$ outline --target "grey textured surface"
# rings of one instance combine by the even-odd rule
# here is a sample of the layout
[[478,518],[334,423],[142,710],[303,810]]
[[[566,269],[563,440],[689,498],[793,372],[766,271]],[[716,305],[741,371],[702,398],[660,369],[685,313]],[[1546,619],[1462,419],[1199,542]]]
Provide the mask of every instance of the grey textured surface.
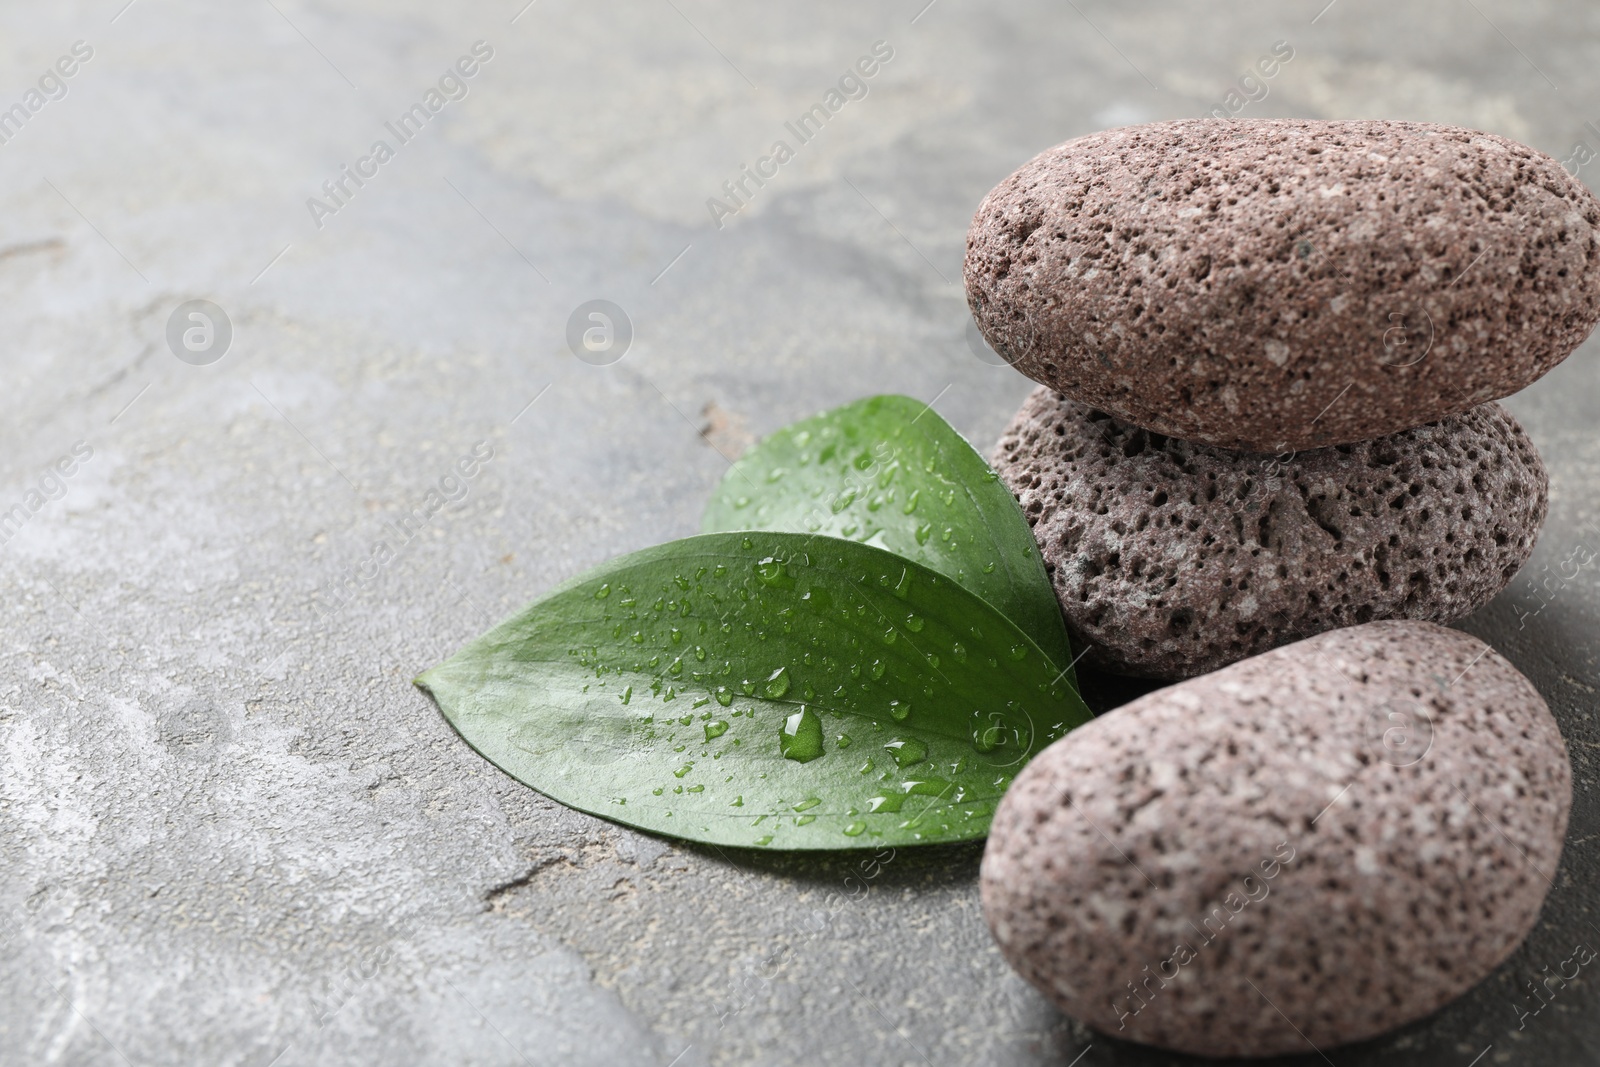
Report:
[[[1164,1064],[1176,1061],[1090,1033],[1060,1016],[1003,965],[977,911],[976,849],[820,861],[716,854],[613,829],[515,785],[460,743],[409,679],[495,619],[593,562],[697,529],[699,507],[723,470],[717,448],[872,391],[922,396],[987,451],[1030,385],[968,351],[959,272],[967,225],[984,192],[1042,148],[1105,126],[1208,112],[1274,39],[1292,39],[1298,54],[1243,115],[1397,116],[1481,126],[1566,158],[1600,104],[1600,12],[1556,2],[1382,3],[1082,4],[737,5],[538,1],[427,6],[410,0],[232,5],[118,1],[0,7],[0,102],[10,105],[80,38],[96,54],[0,151],[0,506],[10,508],[80,439],[95,453],[0,551],[5,597],[0,709],[0,1062],[22,1064],[720,1063]],[[1587,969],[1518,1031],[1525,983],[1595,938],[1598,567],[1562,568],[1578,545],[1597,545],[1600,381],[1593,343],[1510,403],[1551,470],[1551,517],[1531,563],[1509,592],[1466,623],[1535,680],[1573,752],[1575,801],[1568,847],[1538,927],[1511,960],[1465,998],[1404,1032],[1333,1056],[1335,1063],[1459,1064],[1591,1062],[1600,1055],[1599,998]],[[305,204],[481,37],[497,51],[472,84],[318,231]],[[705,206],[881,38],[896,56],[719,231]],[[467,494],[377,571],[371,549],[479,439],[496,451]],[[233,319],[232,350],[211,367],[180,363],[162,339],[171,310],[192,297],[215,300]],[[625,359],[597,368],[566,353],[568,315],[594,297],[621,303],[637,329]],[[351,602],[326,617],[320,607],[350,574]],[[1139,689],[1093,679],[1101,705]]]
[[1559,861],[1572,796],[1568,754],[1544,701],[1528,680],[1474,636],[1426,622],[1387,621],[1330,631],[1146,696],[1067,735],[1029,762],[997,811],[981,871],[984,912],[1007,958],[1066,1011],[1105,1030],[1157,1045],[1214,1056],[1282,1054],[1369,1038],[1424,1016],[1477,983],[1512,952],[1536,920]]

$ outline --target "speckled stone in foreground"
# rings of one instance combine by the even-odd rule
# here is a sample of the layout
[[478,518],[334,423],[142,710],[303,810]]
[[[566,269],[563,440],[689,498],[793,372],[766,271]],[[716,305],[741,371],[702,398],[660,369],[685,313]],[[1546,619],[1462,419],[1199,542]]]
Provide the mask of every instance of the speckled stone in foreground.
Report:
[[1189,440],[1244,450],[1283,451],[1363,440],[1430,422],[1520,390],[1564,359],[1600,322],[1600,202],[1553,158],[1498,135],[1411,121],[1206,120],[1157,123],[1101,132],[1046,150],[996,187],[979,207],[969,232],[964,271],[970,307],[988,342],[1028,377],[1136,425]]
[[1197,1054],[1257,1056],[1311,1051],[1372,1036],[1428,1014],[1482,980],[1531,930],[1558,866],[1571,798],[1571,771],[1562,737],[1541,696],[1510,664],[1474,637],[1427,623],[1381,622],[1327,633],[1141,698],[1082,727],[1045,750],[1020,773],[995,816],[980,875],[985,914],[1008,962],[1067,1013],[1117,1037]]
[[1547,476],[1536,450],[1514,418],[1493,402],[1435,423],[1370,441],[1275,458],[1191,444],[1132,427],[1041,387],[1031,394],[1000,440],[993,464],[1020,502],[1038,540],[1073,641],[1089,665],[1119,673],[1172,680],[1193,676],[1328,629],[1396,617],[1448,622],[1474,612],[1507,586],[1532,552],[1547,511]]

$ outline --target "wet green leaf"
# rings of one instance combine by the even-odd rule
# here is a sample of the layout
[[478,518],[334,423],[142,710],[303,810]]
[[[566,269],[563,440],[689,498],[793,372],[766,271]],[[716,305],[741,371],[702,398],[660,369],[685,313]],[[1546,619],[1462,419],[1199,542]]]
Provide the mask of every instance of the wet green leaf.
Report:
[[861,400],[787,426],[760,442],[735,463],[707,505],[702,531],[777,530],[824,534],[874,545],[934,568],[986,600],[1028,633],[1052,659],[1064,666],[1072,662],[1065,625],[1037,544],[1016,500],[981,456],[928,405],[904,396],[884,395]]
[[1062,671],[1013,622],[962,586],[923,565],[853,541],[783,532],[705,534],[652,548],[605,564],[545,596],[417,679],[471,746],[517,779],[572,807],[650,831],[721,845],[830,850],[981,838],[1011,777],[1036,752],[1090,716]]

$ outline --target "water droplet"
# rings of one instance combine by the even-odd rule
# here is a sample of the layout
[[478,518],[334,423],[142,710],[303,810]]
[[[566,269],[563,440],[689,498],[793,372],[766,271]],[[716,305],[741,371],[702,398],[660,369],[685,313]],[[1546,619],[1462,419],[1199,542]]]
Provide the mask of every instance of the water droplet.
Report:
[[821,799],[813,797],[802,801],[793,805],[793,809],[797,812],[804,812],[821,804]]
[[926,545],[932,534],[933,528],[930,523],[923,523],[918,525],[915,531],[915,538],[919,546]]
[[807,814],[798,816],[794,820],[795,825],[800,826],[808,825],[816,820],[816,815]]
[[598,600],[606,599],[611,594],[611,588],[609,583],[603,585],[594,593],[594,598]]
[[785,667],[780,667],[771,674],[764,684],[764,692],[767,697],[774,700],[782,698],[790,689],[790,680]]
[[860,836],[866,829],[866,823],[859,821],[853,821],[843,828],[842,833],[847,836],[852,837]]
[[755,846],[765,846],[771,843],[773,836],[769,834],[759,838],[754,842]]
[[724,707],[731,706],[733,699],[733,693],[726,687],[718,687],[715,693],[715,698],[718,704]]
[[952,654],[957,662],[965,663],[968,654],[966,648],[961,642],[955,642],[952,648]]
[[664,791],[664,787],[658,787],[651,791],[654,796],[659,796],[663,795]]
[[987,754],[1007,744],[1009,740],[1009,732],[999,712],[985,713],[981,711],[974,711],[969,721],[969,732],[972,746],[979,754]]
[[644,636],[642,632],[636,632],[631,635],[632,642],[636,644],[642,644],[644,641]]
[[836,746],[841,749],[847,748],[851,745],[852,741],[851,737],[847,734],[839,734],[836,738]]
[[700,793],[704,791],[704,784],[697,784],[687,788],[686,793]]
[[780,730],[780,751],[785,758],[803,763],[816,759],[824,754],[822,727],[820,718],[808,707],[804,707],[786,718]]
[[770,584],[777,581],[783,576],[784,570],[782,562],[772,557],[767,557],[755,563],[755,570],[759,578],[764,582]]
[[874,680],[881,680],[886,671],[886,664],[881,660],[875,659],[871,665],[869,673]]
[[754,547],[753,541],[747,537],[741,539],[741,548],[747,551],[752,550]]
[[1012,660],[1019,661],[1025,658],[1027,654],[1027,646],[1023,644],[1015,644],[1009,650],[1009,655]]
[[693,715],[685,715],[678,719],[679,724],[686,726],[691,724],[693,720]]
[[990,561],[982,567],[982,572],[986,574],[991,574],[995,572],[996,568],[996,564],[994,561]]
[[913,613],[908,615],[905,624],[906,628],[915,633],[920,632],[924,629],[925,623],[924,619],[920,616]]
[[626,687],[620,697],[621,704],[626,705],[630,702],[633,692],[632,685]]
[[897,639],[898,634],[896,630],[892,627],[883,633],[883,640],[886,645],[893,645]]
[[739,807],[743,806],[744,802],[743,801],[742,795],[738,795],[731,803],[730,806]]
[[673,772],[674,776],[681,779],[692,770],[693,764],[691,763],[687,763]]
[[743,695],[748,696],[752,696],[755,691],[755,683],[748,679],[743,679],[739,684]]
[[908,497],[902,508],[903,514],[910,515],[915,511],[920,497],[920,489],[914,489]]
[[717,720],[704,724],[704,732],[706,741],[711,741],[725,734],[729,728],[729,723],[723,720]]
[[922,780],[910,780],[902,783],[900,787],[905,794],[938,797],[942,797],[956,789],[954,783],[940,778],[930,778]]
[[905,797],[900,794],[890,794],[871,797],[868,801],[868,813],[895,813],[900,811],[904,803]]
[[889,703],[889,713],[891,717],[897,721],[904,721],[909,715],[911,711],[911,705],[897,700]]
[[672,628],[669,635],[671,643],[675,645],[680,644],[683,639],[683,634],[678,628]]
[[884,748],[888,750],[900,768],[911,766],[925,759],[928,751],[926,744],[918,739],[895,739],[885,744]]
[[896,596],[903,598],[907,595],[910,589],[912,578],[908,567],[902,571],[899,579],[894,587],[894,592]]

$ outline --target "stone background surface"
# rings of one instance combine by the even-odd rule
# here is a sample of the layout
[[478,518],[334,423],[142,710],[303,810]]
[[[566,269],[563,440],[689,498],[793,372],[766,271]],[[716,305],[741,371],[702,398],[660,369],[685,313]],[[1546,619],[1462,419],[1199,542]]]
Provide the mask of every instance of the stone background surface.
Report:
[[[1152,2],[729,5],[690,0],[461,2],[99,0],[0,8],[0,106],[11,106],[78,39],[95,57],[0,150],[0,511],[25,500],[45,468],[82,440],[95,454],[0,552],[0,1062],[8,1064],[957,1064],[1168,1064],[1182,1061],[1089,1032],[1057,1014],[1003,966],[978,913],[975,847],[832,859],[720,854],[621,830],[547,802],[472,754],[408,680],[492,621],[593,562],[695,530],[701,504],[740,444],[791,420],[874,391],[923,397],[987,452],[1030,384],[969,350],[959,269],[969,215],[989,187],[1042,147],[1109,125],[1203,114],[1280,38],[1297,54],[1244,115],[1413,118],[1478,125],[1567,158],[1576,140],[1599,150],[1600,9],[1548,0]],[[1600,1057],[1595,971],[1586,969],[1535,1016],[1526,984],[1585,944],[1596,947],[1599,562],[1571,574],[1574,550],[1600,548],[1600,382],[1594,342],[1509,405],[1541,449],[1551,474],[1551,517],[1533,559],[1511,590],[1464,624],[1528,673],[1551,704],[1573,753],[1575,800],[1567,850],[1537,931],[1496,975],[1430,1020],[1360,1047],[1324,1051],[1334,1064],[1583,1063]],[[305,204],[479,38],[496,49],[465,100],[451,104],[319,230]],[[704,205],[880,38],[894,60],[719,231]],[[468,494],[331,613],[326,595],[478,440],[496,453]],[[591,367],[565,350],[568,314],[593,297],[625,307],[637,337],[620,363]],[[219,363],[191,367],[166,349],[167,316],[194,297],[225,308],[235,337]],[[1087,680],[1102,708],[1140,691],[1110,679]]]

